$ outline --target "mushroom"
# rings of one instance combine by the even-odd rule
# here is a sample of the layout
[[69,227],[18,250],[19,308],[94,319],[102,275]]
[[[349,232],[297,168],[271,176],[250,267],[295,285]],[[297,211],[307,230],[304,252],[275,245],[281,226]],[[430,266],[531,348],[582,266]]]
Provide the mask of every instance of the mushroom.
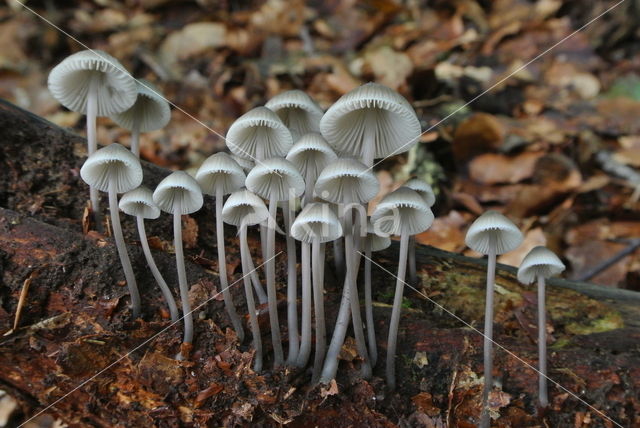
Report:
[[400,250],[397,279],[387,344],[386,375],[388,388],[394,389],[396,384],[395,369],[395,357],[397,341],[397,335],[400,318],[407,261],[409,236],[422,232],[430,227],[434,219],[433,213],[424,199],[415,191],[405,187],[401,187],[384,197],[377,206],[372,216],[371,221],[376,229],[386,234],[400,235]]
[[123,236],[119,214],[117,194],[132,190],[141,184],[143,177],[143,173],[139,160],[129,151],[118,143],[113,143],[94,152],[85,162],[80,171],[80,175],[85,182],[97,190],[108,192],[111,221],[113,235],[128,287],[131,298],[131,306],[134,319],[139,316],[141,307],[140,298],[135,278],[128,254]]
[[141,132],[147,132],[162,128],[169,122],[171,115],[169,104],[162,95],[157,87],[147,80],[140,79],[136,81],[137,97],[135,103],[128,109],[111,116],[111,119],[120,126],[131,131],[131,151],[139,158],[139,136]]
[[557,275],[564,271],[565,266],[555,253],[543,246],[536,246],[524,258],[518,270],[517,276],[519,281],[524,284],[530,284],[537,280],[538,310],[538,340],[539,362],[539,403],[541,408],[546,408],[548,404],[547,379],[546,332],[545,285],[545,280],[550,277]]
[[177,322],[179,315],[177,306],[171,291],[166,283],[155,262],[150,249],[147,238],[144,221],[146,219],[154,219],[158,218],[160,214],[160,210],[153,201],[153,195],[151,190],[144,186],[141,186],[129,191],[122,196],[119,203],[119,208],[126,214],[136,217],[138,231],[142,248],[149,268],[157,283],[161,290],[165,300],[168,306],[172,322]]
[[375,367],[377,360],[377,346],[375,334],[375,326],[373,318],[372,290],[371,287],[371,253],[374,251],[380,251],[386,249],[391,245],[390,237],[377,234],[372,224],[369,220],[367,223],[367,235],[364,239],[365,265],[364,264],[365,300],[366,328],[368,337],[369,347],[369,354],[372,367]]
[[287,364],[295,366],[299,348],[297,305],[297,274],[296,247],[295,240],[291,235],[291,228],[294,220],[296,203],[297,198],[293,198],[287,201],[280,202],[287,231],[286,235],[287,255],[287,317],[289,346],[287,360]]
[[[360,235],[360,227],[366,227],[366,213],[361,204],[366,203],[378,193],[379,183],[373,172],[360,162],[354,159],[339,159],[322,170],[316,182],[315,193],[325,200],[330,202],[342,204],[342,217],[346,259],[346,288],[343,292],[342,301],[350,303],[355,338],[358,351],[363,360],[362,373],[364,377],[369,377],[371,373],[371,368],[364,336],[357,289],[356,285],[358,272],[354,255],[357,254],[354,242],[354,230]],[[346,310],[339,314],[322,372],[321,381],[327,382],[334,378],[337,370],[338,360],[338,355],[345,338],[349,312]],[[352,210],[354,207],[358,210],[354,227]],[[340,318],[340,315],[347,318]]]
[[[304,292],[308,293],[310,288],[309,284],[311,274],[313,278],[313,295],[315,319],[315,353],[312,380],[314,384],[318,379],[322,366],[326,344],[326,335],[324,311],[324,286],[323,282],[324,260],[321,245],[326,242],[335,240],[342,236],[342,229],[339,219],[326,203],[312,203],[305,206],[292,225],[291,235],[302,243],[303,310],[302,308],[303,326],[308,325],[310,330],[310,320],[311,316],[310,299],[304,299]],[[298,367],[305,367],[309,356],[311,343],[310,333],[305,335],[303,330],[303,341],[300,347],[297,363]],[[312,261],[310,264],[310,249],[312,253]]]
[[239,234],[244,287],[253,339],[254,347],[256,351],[256,355],[254,365],[254,370],[258,372],[262,370],[263,357],[261,336],[249,275],[251,268],[247,262],[251,259],[251,255],[247,239],[247,226],[263,223],[270,215],[263,201],[256,195],[245,189],[234,192],[227,199],[222,210],[222,216],[225,222],[237,226]]
[[[73,54],[66,58],[52,69],[48,78],[48,87],[53,97],[69,110],[86,114],[88,154],[89,157],[97,150],[96,127],[96,116],[109,116],[125,110],[133,105],[137,96],[135,80],[115,58],[101,50],[84,50]],[[99,201],[98,190],[90,188],[90,196],[93,212],[99,212]]]
[[[224,241],[224,229],[222,211],[224,196],[241,189],[244,185],[246,177],[240,166],[227,154],[223,152],[219,152],[206,159],[196,173],[196,178],[204,194],[215,196],[215,211],[218,266],[220,282],[227,312],[240,341],[244,341],[244,332],[241,321],[234,307],[231,293],[229,289],[228,282]],[[260,286],[255,291],[265,293]]]
[[230,153],[231,158],[240,166],[245,174],[249,172],[254,166],[254,162],[250,159],[239,156],[232,153],[231,155]]
[[[425,201],[429,207],[433,206],[436,200],[435,194],[431,186],[424,181],[418,178],[412,178],[406,182],[403,186],[412,189],[425,199]],[[416,254],[416,239],[414,235],[410,237],[409,245],[408,266],[410,282],[413,284],[417,284]]]
[[278,367],[284,363],[277,309],[277,302],[275,278],[275,243],[276,211],[278,202],[290,200],[300,196],[304,191],[305,186],[303,178],[292,163],[282,158],[272,158],[264,160],[255,166],[247,175],[246,186],[248,190],[269,201],[269,214],[267,226],[267,238],[266,253],[263,255],[267,266],[267,292],[270,322],[274,352],[274,367]]
[[[189,214],[199,210],[203,204],[202,192],[197,181],[184,171],[175,171],[161,181],[157,186],[153,194],[153,200],[162,211],[173,214],[174,244],[177,270],[179,283],[180,295],[185,326],[183,343],[186,345],[183,349],[189,350],[193,340],[193,318],[189,298],[189,291],[184,260],[182,237],[182,215]],[[181,354],[185,359],[188,355]]]
[[404,97],[395,91],[383,85],[375,83],[367,83],[342,96],[329,108],[320,121],[320,131],[327,141],[332,145],[339,156],[353,156],[359,158],[366,166],[371,167],[375,158],[387,157],[407,151],[417,142],[421,132],[420,123],[413,108]]
[[310,132],[319,132],[319,123],[323,115],[323,111],[313,100],[308,94],[300,90],[290,90],[281,93],[275,96],[268,101],[265,106],[277,114],[282,121],[290,130],[294,141],[299,139],[303,135]]
[[466,246],[482,254],[488,255],[484,333],[484,373],[483,406],[481,420],[481,428],[489,428],[490,420],[487,404],[489,393],[492,387],[493,352],[493,293],[495,281],[496,255],[503,254],[517,248],[523,242],[523,236],[519,229],[506,217],[495,211],[487,211],[477,218],[468,229],[465,239]]

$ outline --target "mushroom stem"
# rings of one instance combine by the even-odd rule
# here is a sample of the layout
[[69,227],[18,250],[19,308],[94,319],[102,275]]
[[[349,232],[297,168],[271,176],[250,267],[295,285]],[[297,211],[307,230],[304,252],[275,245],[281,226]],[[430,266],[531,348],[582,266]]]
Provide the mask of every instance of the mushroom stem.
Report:
[[311,246],[308,242],[303,242],[301,251],[302,263],[302,314],[301,337],[300,350],[295,364],[299,367],[304,367],[307,363],[309,358],[311,347],[311,274],[310,270],[311,266],[310,254]]
[[[260,224],[260,232],[261,254],[264,262],[269,258],[268,253],[267,247],[268,235],[268,227],[264,224]],[[264,271],[265,277],[267,274],[267,269],[268,263],[265,263],[264,267]]]
[[252,270],[255,271],[255,268],[250,268],[248,261],[252,260],[247,241],[247,226],[243,223],[240,227],[240,242],[241,258],[243,273],[243,280],[246,299],[250,323],[253,339],[253,346],[256,351],[254,365],[254,371],[259,372],[262,370],[262,362],[263,358],[262,345],[260,330],[256,312],[255,302],[251,288],[251,283],[249,275]]
[[398,271],[396,285],[394,300],[389,328],[389,332],[387,346],[386,370],[387,384],[391,389],[395,389],[396,384],[395,369],[395,358],[397,343],[397,336],[400,318],[405,280],[407,261],[408,245],[409,237],[408,233],[404,232],[401,235]]
[[216,234],[219,276],[224,300],[226,309],[234,329],[241,343],[244,339],[244,332],[241,321],[236,311],[233,301],[231,293],[229,289],[226,265],[226,256],[224,242],[224,228],[222,215],[223,199],[223,188],[219,185],[216,190],[215,201]]
[[416,239],[414,235],[409,238],[408,259],[409,280],[412,285],[417,285],[417,279],[416,256]]
[[322,367],[326,344],[326,333],[324,307],[324,250],[323,246],[318,239],[314,239],[312,246],[312,265],[313,287],[313,296],[315,319],[315,352],[312,376],[312,383],[315,384],[319,377]]
[[485,319],[484,326],[484,382],[482,406],[481,428],[489,428],[490,424],[490,416],[488,410],[488,400],[489,394],[492,388],[493,349],[493,301],[495,277],[496,257],[496,248],[492,238],[489,248],[487,271],[486,294]]
[[[87,97],[87,107],[86,112],[88,155],[91,156],[97,149],[96,125],[97,107],[97,86],[99,82],[95,76],[91,78],[91,81]],[[99,208],[100,200],[98,190],[92,186],[90,186],[90,199],[94,215],[94,219],[99,230],[101,229],[101,217],[99,213]]]
[[177,322],[179,317],[178,309],[174,298],[170,290],[158,268],[151,253],[146,234],[144,222],[144,217],[140,215],[136,216],[137,226],[142,248],[148,265],[153,275],[161,290],[170,312],[172,322]]
[[276,218],[277,202],[272,196],[269,201],[269,214],[267,230],[268,234],[267,243],[267,255],[266,259],[267,267],[267,293],[272,342],[274,353],[274,368],[280,367],[284,362],[283,351],[282,347],[277,308],[277,294],[275,280],[275,240]]
[[135,156],[139,158],[140,156],[139,140],[140,138],[140,126],[139,121],[135,121],[133,127],[133,129],[131,135],[131,151]]
[[335,272],[337,277],[342,278],[345,272],[344,269],[345,258],[344,251],[343,240],[344,239],[340,238],[333,241],[333,249]]
[[297,306],[297,282],[296,259],[296,247],[295,240],[291,235],[291,228],[293,221],[293,211],[288,202],[287,208],[283,209],[283,214],[287,229],[287,235],[286,239],[287,247],[288,271],[287,276],[287,310],[288,332],[289,346],[288,353],[287,364],[294,365],[298,357],[299,349],[298,323]]
[[375,334],[375,328],[373,316],[371,281],[371,240],[365,237],[365,260],[364,271],[365,279],[364,277],[365,285],[365,305],[366,327],[368,336],[369,348],[369,355],[372,367],[375,367],[377,360],[377,346]]
[[131,306],[134,319],[139,317],[141,308],[140,296],[138,290],[136,281],[127,251],[125,242],[123,236],[119,214],[118,200],[114,181],[111,179],[109,186],[109,204],[113,234],[118,253],[123,269],[131,298]]
[[313,195],[313,190],[315,185],[315,181],[309,167],[307,169],[305,176],[305,191],[302,203],[302,207],[306,206],[308,203],[312,201]]
[[541,275],[538,275],[538,338],[539,360],[539,401],[540,407],[545,408],[548,406],[547,377],[546,324],[545,282],[545,278]]
[[183,315],[185,326],[183,343],[191,344],[193,339],[193,317],[188,294],[189,288],[188,288],[184,258],[182,239],[182,225],[181,221],[182,209],[182,200],[176,200],[174,208],[174,216],[173,220],[174,234],[174,244],[180,293]]
[[365,121],[368,122],[364,130],[362,149],[362,162],[368,167],[372,167],[373,165],[375,153],[375,135],[377,127],[376,119],[376,115],[373,110],[366,111],[366,116]]
[[258,275],[257,270],[253,262],[252,258],[249,258],[247,262],[250,270],[250,277],[259,302],[261,304],[267,303],[267,296],[263,288]]

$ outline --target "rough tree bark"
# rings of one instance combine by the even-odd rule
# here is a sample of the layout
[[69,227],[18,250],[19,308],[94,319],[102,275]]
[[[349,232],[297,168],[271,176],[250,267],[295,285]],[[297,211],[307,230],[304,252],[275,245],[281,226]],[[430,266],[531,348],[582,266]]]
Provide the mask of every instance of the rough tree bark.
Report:
[[[225,315],[222,295],[215,297],[219,287],[214,250],[212,200],[207,200],[203,210],[185,219],[190,297],[196,312],[194,348],[189,362],[172,359],[180,349],[181,325],[170,327],[169,317],[140,248],[133,218],[122,218],[144,305],[142,319],[130,320],[126,289],[112,239],[87,228],[83,220],[88,190],[77,174],[84,158],[84,140],[8,103],[0,103],[0,315],[0,387],[18,398],[26,418],[44,409],[74,426],[208,426],[288,423],[292,426],[474,426],[478,418],[482,385],[482,336],[441,307],[476,327],[481,326],[484,272],[483,261],[424,247],[417,252],[422,294],[408,290],[401,322],[398,355],[398,388],[394,393],[385,390],[382,371],[394,278],[378,267],[374,276],[375,315],[381,359],[370,382],[359,380],[353,341],[344,346],[337,384],[322,388],[309,388],[310,373],[289,371],[254,373],[251,369],[252,352],[248,343],[239,344]],[[522,288],[515,280],[515,270],[501,265],[497,277],[496,341],[514,354],[497,347],[494,376],[502,385],[490,396],[498,427],[571,426],[616,426],[572,395],[576,395],[625,427],[640,426],[640,322],[639,293],[559,280],[549,283],[549,375],[567,390],[550,384],[550,409],[544,416],[536,416],[537,374],[523,363],[536,365],[535,290]],[[171,253],[171,218],[163,215],[159,220],[146,222],[159,266],[178,297]],[[235,230],[227,226],[227,262],[237,309],[242,312],[239,259]],[[340,292],[331,269],[327,269],[327,319],[335,319]],[[145,183],[152,189],[169,171],[144,163]],[[375,259],[393,274],[398,249],[396,244]],[[285,312],[286,270],[278,269],[279,307]],[[264,340],[269,355],[268,319],[262,313]],[[286,266],[284,254],[277,266]],[[252,248],[260,248],[254,236]]]

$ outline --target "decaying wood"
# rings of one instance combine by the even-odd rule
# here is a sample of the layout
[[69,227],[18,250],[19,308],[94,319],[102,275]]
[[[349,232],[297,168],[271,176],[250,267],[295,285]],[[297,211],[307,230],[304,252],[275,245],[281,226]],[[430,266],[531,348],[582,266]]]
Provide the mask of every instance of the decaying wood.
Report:
[[[25,415],[32,415],[53,403],[46,411],[61,418],[71,426],[211,426],[243,424],[306,426],[474,426],[479,413],[482,366],[482,338],[473,328],[482,325],[484,262],[430,248],[420,248],[417,257],[422,282],[417,292],[407,289],[399,339],[397,391],[387,391],[382,380],[387,322],[395,278],[378,268],[375,275],[376,320],[381,358],[372,381],[359,380],[354,346],[347,340],[336,384],[321,388],[310,388],[309,373],[284,370],[257,374],[251,370],[252,352],[248,343],[239,344],[224,313],[213,246],[214,217],[209,199],[204,210],[184,219],[190,297],[196,313],[194,350],[190,361],[174,360],[180,345],[181,325],[172,326],[153,278],[146,268],[132,219],[122,218],[144,305],[142,319],[131,320],[126,289],[112,238],[91,231],[83,234],[83,214],[88,192],[78,173],[84,157],[85,140],[9,104],[0,104],[0,260],[3,287],[0,291],[0,332],[8,332],[0,341],[0,386],[18,398]],[[550,410],[542,417],[536,415],[537,374],[526,365],[536,365],[535,292],[516,284],[514,269],[502,266],[497,279],[496,341],[510,352],[497,348],[494,375],[502,385],[491,395],[498,427],[571,426],[590,418],[593,426],[616,426],[579,400],[574,394],[625,427],[640,426],[640,298],[638,293],[560,280],[552,281],[549,288],[550,376],[564,387],[550,386]],[[148,223],[156,258],[169,284],[177,284],[171,249],[171,218],[164,216]],[[227,261],[236,305],[241,312],[245,307],[241,294],[236,232],[227,226]],[[327,273],[327,316],[334,319],[340,294],[330,268]],[[169,172],[145,163],[145,183],[152,188]],[[384,269],[396,271],[397,245],[375,258]],[[286,271],[279,268],[281,322],[286,320],[284,294]],[[17,328],[12,331],[24,281],[30,282]],[[264,340],[268,356],[268,320],[262,313]],[[254,236],[251,248],[260,248]]]

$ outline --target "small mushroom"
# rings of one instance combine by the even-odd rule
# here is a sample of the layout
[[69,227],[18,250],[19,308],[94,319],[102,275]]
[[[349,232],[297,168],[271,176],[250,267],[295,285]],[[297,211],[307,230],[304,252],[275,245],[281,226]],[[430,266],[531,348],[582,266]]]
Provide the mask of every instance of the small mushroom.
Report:
[[371,221],[376,229],[386,234],[400,235],[400,249],[398,271],[387,345],[386,374],[388,388],[394,389],[396,384],[395,369],[395,357],[398,331],[407,263],[409,236],[422,232],[430,227],[434,219],[433,213],[423,198],[415,191],[405,187],[401,187],[383,198],[377,206],[372,216]]
[[247,174],[254,166],[254,162],[250,159],[239,156],[232,153],[231,155],[230,153],[231,158],[240,166],[245,174]]
[[501,214],[495,211],[487,211],[475,220],[468,230],[465,239],[466,245],[475,251],[488,256],[486,292],[485,320],[484,327],[484,372],[483,407],[480,428],[488,428],[490,424],[490,418],[487,404],[489,393],[492,388],[493,350],[493,299],[495,280],[496,256],[516,249],[523,242],[523,235],[514,223]]
[[262,370],[263,359],[262,344],[260,330],[249,275],[251,269],[247,261],[251,259],[251,255],[248,244],[247,237],[247,226],[262,223],[268,218],[269,214],[264,202],[256,195],[246,190],[240,190],[231,194],[224,205],[222,212],[223,219],[226,223],[238,226],[239,234],[244,287],[253,339],[253,343],[256,354],[254,364],[254,369],[257,373]]
[[323,111],[313,100],[308,94],[300,90],[290,90],[281,93],[275,96],[268,101],[265,106],[277,114],[283,122],[290,130],[294,141],[298,140],[303,135],[310,132],[319,132],[319,123],[323,115]]
[[119,144],[113,143],[94,152],[86,161],[80,171],[81,178],[91,186],[100,191],[108,192],[112,228],[114,238],[131,297],[131,306],[134,319],[139,316],[141,307],[140,298],[135,278],[123,236],[119,213],[117,194],[132,190],[141,184],[143,177],[143,173],[139,160],[128,150]]
[[538,310],[538,340],[539,362],[539,403],[541,408],[546,408],[548,404],[547,377],[546,326],[545,291],[545,279],[559,274],[565,270],[565,266],[555,253],[543,246],[536,246],[524,258],[518,270],[517,276],[519,281],[524,284],[530,284],[537,280]]
[[157,87],[147,80],[141,79],[136,81],[137,95],[135,103],[128,109],[111,116],[111,119],[120,126],[131,131],[131,151],[139,158],[139,136],[141,132],[148,132],[162,128],[168,123],[171,117],[171,113],[169,104],[162,95]]
[[153,195],[151,190],[144,186],[140,186],[122,195],[118,207],[126,214],[136,217],[138,231],[142,248],[148,265],[161,291],[168,306],[172,322],[178,321],[179,314],[177,306],[171,291],[166,283],[155,262],[148,243],[144,221],[146,219],[154,219],[158,218],[160,214],[160,210],[153,201]]
[[[403,186],[411,189],[417,192],[421,196],[422,196],[429,207],[433,206],[436,200],[435,194],[431,186],[423,180],[416,178],[412,178],[406,182]],[[416,239],[414,235],[410,237],[409,245],[408,266],[410,282],[413,284],[417,283],[416,252]]]
[[185,326],[183,343],[189,348],[193,340],[193,317],[189,297],[189,288],[185,269],[182,236],[182,215],[190,214],[200,209],[203,204],[202,192],[196,180],[184,171],[175,171],[160,182],[153,193],[153,200],[162,211],[173,215],[174,243],[177,270],[179,283],[180,295]]

